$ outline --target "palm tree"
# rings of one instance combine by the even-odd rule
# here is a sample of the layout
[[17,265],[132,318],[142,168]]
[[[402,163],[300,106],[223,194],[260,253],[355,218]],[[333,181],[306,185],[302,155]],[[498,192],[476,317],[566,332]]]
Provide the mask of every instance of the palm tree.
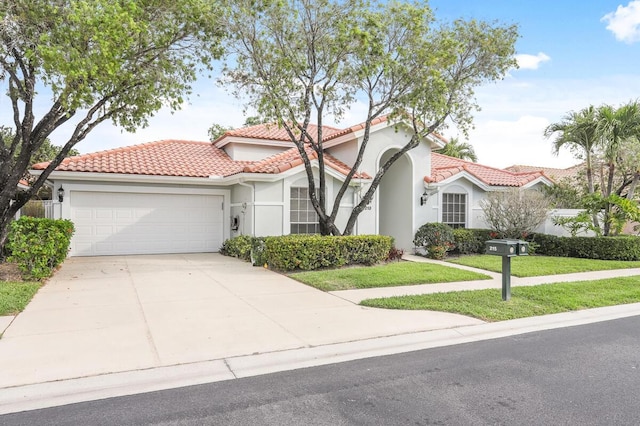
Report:
[[[637,143],[640,130],[640,106],[637,101],[633,101],[618,108],[607,105],[601,106],[598,110],[598,134],[603,144],[602,148],[608,172],[606,187],[602,191],[605,198],[610,196],[613,192],[614,176],[617,164],[621,162],[621,149],[624,143],[628,142]],[[638,179],[638,173],[636,173],[627,194],[627,198],[632,199]],[[605,218],[609,218],[611,214],[612,204],[607,202],[605,206]],[[605,220],[603,232],[605,236],[609,234],[611,224],[609,220]],[[617,190],[617,195],[620,195],[626,183]]]
[[594,192],[593,171],[593,159],[594,151],[599,142],[598,125],[596,110],[592,105],[577,112],[572,111],[563,117],[562,121],[549,125],[544,132],[545,137],[549,138],[554,135],[556,136],[553,142],[553,153],[557,156],[561,148],[565,147],[578,152],[580,156],[584,155],[588,190],[590,194]]
[[442,149],[435,151],[438,153],[452,157],[458,158],[464,160],[468,160],[473,162],[477,162],[478,160],[477,156],[471,144],[467,142],[462,142],[457,138],[453,137]]
[[611,195],[613,188],[613,181],[616,164],[619,162],[620,151],[624,142],[638,142],[638,135],[640,131],[640,106],[636,100],[618,108],[607,105],[601,106],[598,110],[598,133],[603,143],[603,151],[609,174],[604,196]]

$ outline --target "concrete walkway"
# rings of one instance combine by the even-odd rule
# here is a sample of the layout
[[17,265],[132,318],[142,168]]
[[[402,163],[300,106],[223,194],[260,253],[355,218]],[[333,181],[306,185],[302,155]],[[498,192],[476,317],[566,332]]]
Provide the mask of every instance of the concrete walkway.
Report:
[[[361,307],[355,304],[364,298],[482,288],[501,288],[500,275],[490,273],[492,280],[324,293],[276,273],[216,254],[70,258],[19,316],[0,319],[0,332],[10,323],[0,341],[0,414],[95,399],[228,379],[361,358],[460,343],[611,319],[640,314],[640,304],[627,305],[493,323],[448,313],[384,310]],[[634,275],[640,275],[640,269],[635,269],[524,279],[512,278],[513,286]],[[420,257],[408,256],[413,261],[434,262]]]

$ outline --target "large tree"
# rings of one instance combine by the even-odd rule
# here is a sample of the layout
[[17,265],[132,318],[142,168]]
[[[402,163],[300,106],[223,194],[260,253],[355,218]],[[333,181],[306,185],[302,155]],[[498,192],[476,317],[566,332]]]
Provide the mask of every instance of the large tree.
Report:
[[[472,93],[478,85],[502,78],[515,63],[513,57],[518,28],[473,20],[438,24],[426,3],[408,4],[393,1],[373,5],[364,0],[287,0],[276,2],[236,1],[225,19],[226,31],[230,36],[228,49],[230,54],[224,80],[235,84],[235,94],[246,99],[265,118],[276,122],[284,128],[300,153],[305,166],[311,202],[319,217],[321,233],[334,235],[351,233],[359,215],[370,202],[385,173],[396,160],[415,147],[429,134],[443,127],[447,119],[451,119],[463,133],[469,128],[476,105]],[[330,116],[340,118],[357,100],[365,104],[363,137],[355,162],[331,205],[327,206],[323,138],[323,125]],[[359,167],[368,143],[372,121],[386,114],[389,120],[401,122],[412,130],[412,138],[380,167],[360,201],[353,209],[343,230],[335,225],[340,203]],[[318,184],[316,188],[312,165],[312,157],[317,158]]]
[[[147,125],[147,119],[165,105],[174,110],[180,107],[199,71],[210,66],[212,60],[220,56],[220,27],[217,22],[221,12],[217,2],[204,0],[5,0],[0,3],[0,78],[6,89],[11,112],[4,125],[11,125],[14,137],[0,142],[0,246],[5,243],[9,223],[18,209],[41,188],[51,172],[58,166],[64,157],[100,123],[109,120],[128,131]],[[47,167],[25,192],[16,193],[17,184],[49,136],[64,124],[71,134]]]

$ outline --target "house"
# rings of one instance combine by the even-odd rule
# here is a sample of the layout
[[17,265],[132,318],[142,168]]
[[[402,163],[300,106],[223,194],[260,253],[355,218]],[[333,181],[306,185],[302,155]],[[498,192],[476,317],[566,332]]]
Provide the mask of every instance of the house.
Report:
[[[309,201],[307,179],[302,159],[284,130],[272,125],[260,125],[229,131],[212,143],[177,140],[165,140],[67,158],[50,176],[56,194],[63,194],[58,203],[58,216],[73,220],[76,230],[71,246],[71,256],[197,252],[216,252],[225,239],[243,234],[260,236],[318,232],[316,215]],[[541,185],[550,185],[551,181],[541,172],[516,173],[470,163],[431,152],[443,147],[446,141],[438,136],[430,136],[402,157],[388,170],[371,202],[358,218],[354,232],[358,234],[384,234],[393,236],[398,247],[411,249],[414,232],[424,223],[442,221],[453,226],[483,227],[478,203],[486,192],[511,187],[532,188]],[[402,125],[395,125],[383,117],[373,121],[370,138],[364,158],[339,207],[337,226],[343,227],[353,206],[359,202],[379,167],[411,138],[411,132]],[[355,160],[365,127],[361,124],[345,129],[323,127],[328,202],[331,203]],[[33,166],[32,173],[37,174],[46,167],[46,162]],[[314,174],[318,177],[317,162],[314,158]]]
[[585,172],[585,163],[581,163],[567,168],[556,168],[542,167],[523,165],[513,165],[505,168],[505,170],[518,173],[534,172],[539,171],[544,173],[544,174],[555,182],[564,181],[574,182],[577,179]]

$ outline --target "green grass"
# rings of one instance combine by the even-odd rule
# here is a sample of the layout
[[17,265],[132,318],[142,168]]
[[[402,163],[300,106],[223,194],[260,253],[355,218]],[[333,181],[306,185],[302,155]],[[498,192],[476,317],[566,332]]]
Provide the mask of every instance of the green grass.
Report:
[[0,281],[0,316],[9,315],[14,315],[22,311],[30,301],[40,287],[42,283],[34,282],[10,282]]
[[324,291],[410,285],[490,279],[487,275],[434,264],[411,262],[397,262],[383,265],[367,267],[355,267],[327,270],[290,273],[289,277]]
[[456,313],[481,319],[487,321],[497,321],[608,306],[640,302],[640,276],[633,276],[581,282],[548,284],[536,286],[512,288],[510,301],[501,301],[501,289],[492,289],[472,291],[465,291],[363,300],[360,305],[379,308],[412,310],[429,310]]
[[[640,268],[640,261],[618,261],[574,258],[541,256],[519,256],[511,258],[511,275],[518,277],[529,277],[606,270],[636,268]],[[450,259],[449,262],[500,273],[502,270],[502,258],[499,256],[487,255],[475,255],[471,256],[465,256],[455,259]]]

